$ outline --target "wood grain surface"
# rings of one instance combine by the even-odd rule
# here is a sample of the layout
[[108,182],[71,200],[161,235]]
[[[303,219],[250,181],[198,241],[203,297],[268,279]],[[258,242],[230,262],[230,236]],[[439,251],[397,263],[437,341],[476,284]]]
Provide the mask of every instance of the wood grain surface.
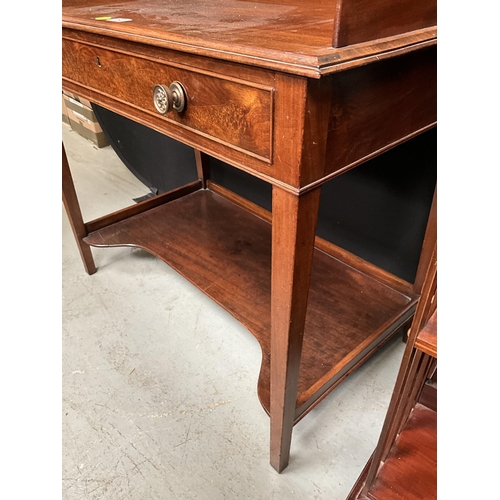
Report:
[[[63,0],[63,26],[89,32],[110,35],[114,37],[205,56],[314,77],[336,71],[344,65],[355,65],[392,55],[397,52],[419,49],[423,46],[436,43],[436,24],[429,12],[429,0],[423,2],[357,1],[350,9],[348,4],[338,11],[337,0],[277,0],[270,2],[259,0],[240,1],[236,0],[191,0],[180,2],[173,0],[132,0],[125,2],[114,0]],[[113,22],[98,19],[104,17],[130,20],[125,22]],[[333,48],[335,38],[343,47]],[[399,10],[394,8],[397,3],[402,4]]]
[[64,77],[93,89],[103,89],[115,99],[157,116],[152,96],[154,85],[161,84],[167,87],[174,81],[180,81],[186,92],[187,103],[185,111],[178,113],[173,111],[164,115],[162,119],[174,122],[181,126],[269,160],[271,156],[272,126],[272,89],[222,75],[194,69],[187,69],[174,64],[167,64],[103,48],[64,39],[62,64]]
[[421,350],[432,357],[437,358],[437,309],[431,317],[423,329],[418,333],[415,343],[415,347]]
[[[87,246],[140,246],[165,261],[243,323],[259,341],[263,354],[258,386],[259,399],[271,417],[271,464],[280,472],[288,463],[292,426],[320,400],[412,317],[418,299],[412,292],[407,294],[369,267],[353,268],[354,259],[344,262],[314,247],[320,185],[436,125],[436,50],[435,1],[412,2],[408,0],[272,0],[128,0],[62,0],[63,88],[198,150],[197,163],[199,182],[187,187],[187,191],[206,185],[210,172],[200,153],[208,154],[273,185],[273,225],[209,190],[200,190],[130,217],[131,210],[84,225],[76,203],[66,205],[72,221],[80,228],[75,232],[87,268],[91,263]],[[151,95],[154,84],[170,85],[175,79],[182,82],[189,98],[185,112],[160,115],[155,111]],[[66,175],[65,194],[71,198],[71,178]]]
[[409,32],[437,25],[437,0],[338,0],[338,7],[333,46],[343,46],[350,45]]
[[[209,190],[194,193],[90,234],[84,241],[93,246],[135,246],[142,247],[166,262],[228,311],[250,330],[260,343],[263,354],[262,365],[258,385],[259,399],[269,413],[271,302],[271,225]],[[315,385],[321,380],[321,385],[333,378],[366,348],[374,349],[380,336],[388,331],[395,331],[395,322],[412,308],[412,302],[409,297],[316,249],[314,255],[298,387],[298,404],[314,403]]]
[[417,403],[411,416],[403,430],[397,439],[378,475],[372,488],[368,493],[369,499],[382,500],[433,500],[437,498],[437,413]]
[[333,95],[330,110],[330,118],[328,127],[327,162],[323,176],[357,165],[359,161],[368,159],[405,139],[423,131],[436,124],[437,118],[437,51],[435,47],[343,72],[329,77]]

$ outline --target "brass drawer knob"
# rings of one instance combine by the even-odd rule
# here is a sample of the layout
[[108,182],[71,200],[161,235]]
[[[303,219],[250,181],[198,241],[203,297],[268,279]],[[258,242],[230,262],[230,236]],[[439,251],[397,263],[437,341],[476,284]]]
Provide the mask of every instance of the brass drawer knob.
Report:
[[186,103],[186,94],[184,88],[180,82],[175,81],[170,86],[162,85],[155,85],[153,89],[153,100],[156,110],[161,114],[165,114],[173,110],[174,110],[180,113],[185,109]]

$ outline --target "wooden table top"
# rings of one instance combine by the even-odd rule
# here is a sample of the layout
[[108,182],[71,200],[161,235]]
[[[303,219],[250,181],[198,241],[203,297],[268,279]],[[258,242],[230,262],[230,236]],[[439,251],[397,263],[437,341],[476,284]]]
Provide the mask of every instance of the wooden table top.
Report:
[[[358,42],[356,37],[346,35],[343,42],[338,40],[338,25],[341,0],[252,0],[141,0],[63,0],[63,27],[101,34],[201,55],[309,76],[318,77],[341,69],[347,65],[365,64],[369,58],[378,58],[436,43],[436,28],[433,14],[425,13],[415,17],[408,6],[405,12],[410,12],[411,22],[383,27],[375,34],[362,27],[358,39],[367,41]],[[399,3],[392,0],[379,0],[370,3],[366,0],[343,1],[343,10],[348,13],[347,5],[355,5],[353,19],[364,19],[356,14],[373,8],[372,4],[384,4]],[[433,2],[430,0],[423,0],[419,5]],[[409,7],[415,3],[407,1]],[[405,32],[393,34],[397,30]]]

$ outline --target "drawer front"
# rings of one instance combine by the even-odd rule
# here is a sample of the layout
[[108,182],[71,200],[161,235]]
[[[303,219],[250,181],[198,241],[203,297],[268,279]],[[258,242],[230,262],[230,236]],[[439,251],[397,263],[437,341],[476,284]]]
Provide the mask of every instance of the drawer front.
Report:
[[[273,89],[254,83],[242,81],[190,67],[184,67],[69,40],[63,38],[63,50],[62,67],[63,77],[126,104],[179,126],[270,163],[272,158],[273,104]],[[187,99],[185,110],[179,113],[173,110],[164,115],[158,114],[153,101],[153,89],[156,84],[168,86],[175,81],[181,82],[185,90]]]

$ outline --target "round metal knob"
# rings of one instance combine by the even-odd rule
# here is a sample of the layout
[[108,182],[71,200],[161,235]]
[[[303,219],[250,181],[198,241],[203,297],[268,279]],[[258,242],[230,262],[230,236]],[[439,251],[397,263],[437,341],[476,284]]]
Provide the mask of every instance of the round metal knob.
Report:
[[186,105],[186,94],[184,88],[180,82],[176,81],[171,84],[169,88],[172,94],[173,104],[173,109],[178,112],[182,112]]
[[172,83],[168,88],[166,85],[155,85],[153,92],[153,100],[156,110],[161,114],[165,114],[173,110],[181,112],[185,109],[186,103],[186,96],[185,91],[181,83],[176,81]]
[[171,92],[168,86],[161,85],[155,85],[153,92],[153,100],[156,110],[161,114],[165,114],[173,109],[173,101]]

